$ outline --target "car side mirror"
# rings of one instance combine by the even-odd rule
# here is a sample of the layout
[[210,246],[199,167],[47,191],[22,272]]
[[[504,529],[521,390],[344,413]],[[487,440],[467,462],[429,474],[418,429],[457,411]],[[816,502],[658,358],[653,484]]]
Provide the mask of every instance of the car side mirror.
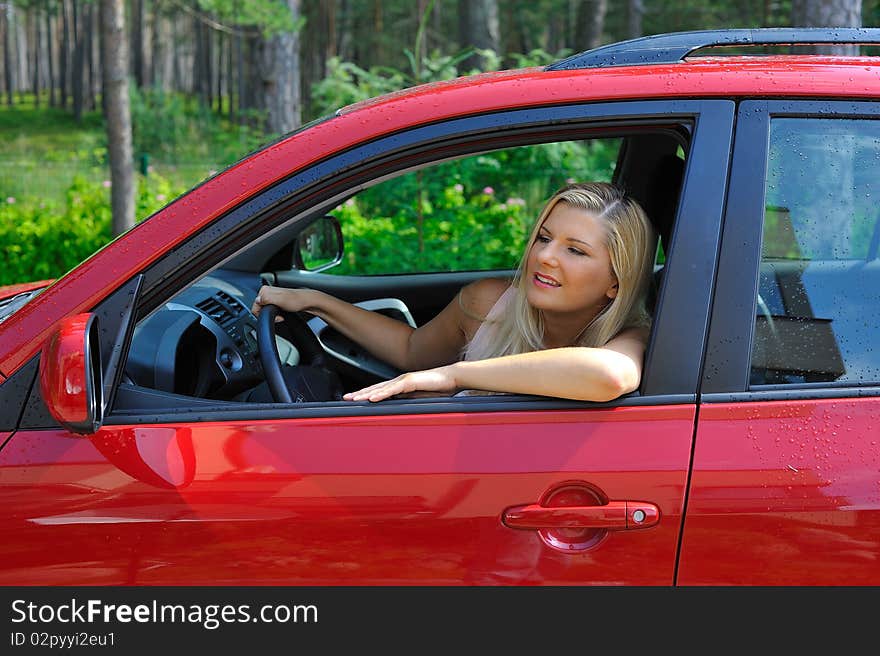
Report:
[[81,434],[93,434],[101,427],[103,420],[103,391],[102,368],[97,315],[90,313],[85,313],[66,318],[60,322],[44,345],[40,356],[39,379],[42,396],[51,415],[64,427],[73,432]]
[[340,263],[343,255],[343,237],[341,227],[337,219],[331,215],[326,215],[309,225],[299,234],[295,253],[297,267],[302,270],[317,272],[323,271]]

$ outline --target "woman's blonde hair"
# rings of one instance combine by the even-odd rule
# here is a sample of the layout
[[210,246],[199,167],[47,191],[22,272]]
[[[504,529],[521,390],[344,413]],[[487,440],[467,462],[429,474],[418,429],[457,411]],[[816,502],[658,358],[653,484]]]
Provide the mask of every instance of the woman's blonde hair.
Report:
[[606,228],[606,244],[610,257],[612,271],[618,282],[618,293],[579,334],[573,346],[601,347],[626,327],[650,327],[651,320],[645,305],[653,271],[656,248],[656,233],[640,205],[615,185],[597,182],[570,184],[557,191],[544,206],[532,230],[512,284],[514,296],[508,308],[493,324],[491,338],[466,351],[466,359],[482,359],[543,349],[544,325],[543,313],[529,304],[526,294],[528,282],[524,276],[530,251],[544,222],[557,204],[564,203],[589,213],[601,220]]

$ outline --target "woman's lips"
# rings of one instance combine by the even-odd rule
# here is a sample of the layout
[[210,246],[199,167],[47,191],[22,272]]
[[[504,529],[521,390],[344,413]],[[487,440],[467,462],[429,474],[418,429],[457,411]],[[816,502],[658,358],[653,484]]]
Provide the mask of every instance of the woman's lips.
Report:
[[533,281],[535,285],[542,288],[553,289],[557,288],[561,286],[553,277],[543,274],[536,273],[533,277]]

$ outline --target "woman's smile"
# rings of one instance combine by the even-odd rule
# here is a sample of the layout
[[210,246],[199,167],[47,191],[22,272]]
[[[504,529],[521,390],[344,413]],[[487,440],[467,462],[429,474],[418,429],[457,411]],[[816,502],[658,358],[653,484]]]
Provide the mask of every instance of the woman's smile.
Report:
[[534,283],[539,287],[544,288],[556,288],[562,286],[556,279],[549,275],[540,273],[536,273],[533,279]]

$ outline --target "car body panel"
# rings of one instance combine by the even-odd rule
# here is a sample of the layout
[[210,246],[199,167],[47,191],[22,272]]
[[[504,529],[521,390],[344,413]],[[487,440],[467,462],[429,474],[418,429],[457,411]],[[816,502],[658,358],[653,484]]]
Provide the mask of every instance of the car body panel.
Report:
[[[61,430],[19,431],[0,454],[0,543],[7,545],[0,566],[1,584],[328,584],[603,584],[672,585],[692,441],[694,405],[564,411],[369,417],[106,427],[87,439]],[[586,483],[612,500],[635,500],[657,504],[662,514],[658,525],[640,530],[611,532],[588,552],[561,553],[544,544],[535,531],[509,529],[501,523],[501,512],[512,506],[537,503],[549,489],[574,482]],[[64,544],[64,549],[45,549],[46,544]]]
[[0,286],[0,300],[5,300],[21,293],[32,291],[47,287],[53,283],[55,279],[43,280]]
[[700,415],[677,582],[681,585],[880,585],[880,570],[877,566],[880,540],[880,398],[841,398],[759,402],[702,404]]
[[57,319],[91,309],[117,286],[245,200],[308,165],[349,147],[414,126],[463,115],[576,102],[596,102],[642,98],[761,96],[821,96],[876,97],[880,68],[868,59],[828,57],[811,64],[800,64],[788,59],[749,59],[733,65],[725,58],[694,59],[682,64],[550,72],[530,69],[419,87],[376,101],[312,125],[253,154],[188,192],[102,249],[43,292],[44,302],[25,305],[0,327],[0,374],[8,376],[37,352]]

